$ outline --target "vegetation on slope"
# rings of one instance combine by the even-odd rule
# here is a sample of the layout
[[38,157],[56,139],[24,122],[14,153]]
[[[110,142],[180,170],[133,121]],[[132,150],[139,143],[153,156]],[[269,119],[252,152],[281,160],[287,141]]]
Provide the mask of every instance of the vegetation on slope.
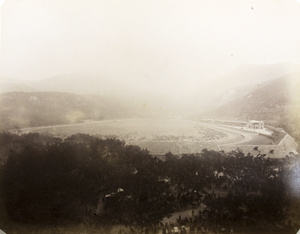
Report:
[[276,126],[280,121],[281,114],[287,113],[288,103],[289,103],[288,90],[288,80],[283,78],[270,81],[262,84],[258,86],[251,91],[247,93],[235,100],[230,102],[223,105],[218,108],[210,114],[217,116],[222,116],[225,118],[236,118],[240,120],[246,120],[246,121],[251,119],[264,120],[271,125],[275,124]]
[[105,96],[87,96],[69,93],[49,92],[15,92],[11,93],[4,93],[0,95],[0,129],[4,130],[16,127],[30,127],[74,123],[89,119],[98,120],[123,116],[126,116],[127,111],[115,100]]

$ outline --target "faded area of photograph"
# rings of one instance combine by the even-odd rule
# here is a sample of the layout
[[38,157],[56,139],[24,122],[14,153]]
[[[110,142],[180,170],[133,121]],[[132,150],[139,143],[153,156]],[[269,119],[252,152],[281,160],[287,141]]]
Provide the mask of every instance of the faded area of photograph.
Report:
[[150,234],[185,233],[297,233],[300,229],[300,10],[300,0],[54,0],[0,0],[1,11],[0,50],[0,233],[90,233],[127,234],[140,233]]

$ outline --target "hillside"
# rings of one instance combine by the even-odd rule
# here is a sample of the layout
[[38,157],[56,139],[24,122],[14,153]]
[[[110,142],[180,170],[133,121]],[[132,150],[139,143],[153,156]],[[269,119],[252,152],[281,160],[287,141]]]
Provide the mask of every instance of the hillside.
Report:
[[289,94],[290,80],[285,77],[280,78],[265,82],[255,87],[249,91],[244,93],[242,89],[239,97],[218,107],[213,111],[208,114],[215,117],[217,116],[221,116],[226,119],[227,118],[236,118],[242,120],[256,119],[260,119],[269,121],[278,122],[283,114],[287,113],[289,108],[291,108],[290,103]]
[[262,65],[254,64],[244,64],[237,66],[231,73],[227,74],[222,77],[222,83],[223,88],[227,88],[238,87],[248,85],[253,85],[261,84],[268,81],[284,76],[291,73],[300,72],[300,64],[277,63],[279,64],[266,64]]
[[238,66],[229,73],[219,77],[212,79],[203,86],[199,86],[198,94],[194,97],[199,100],[198,102],[203,110],[202,112],[215,112],[216,107],[220,107],[226,104],[241,98],[246,95],[254,89],[259,86],[266,82],[286,76],[290,74],[300,72],[300,64],[291,64],[279,63],[277,64],[266,64],[262,65],[254,64],[243,64]]
[[0,94],[0,129],[8,129],[15,126],[22,127],[28,127],[50,125],[72,123],[93,119],[97,120],[102,119],[123,117],[127,117],[127,110],[116,100],[107,96],[92,96],[55,92],[13,92],[9,93]]

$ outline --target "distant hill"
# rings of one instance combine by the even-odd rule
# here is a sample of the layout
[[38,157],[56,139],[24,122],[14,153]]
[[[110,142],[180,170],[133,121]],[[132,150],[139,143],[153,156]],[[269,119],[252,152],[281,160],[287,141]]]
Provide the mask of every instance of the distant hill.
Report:
[[267,82],[257,86],[250,91],[248,91],[241,96],[224,104],[222,104],[213,111],[209,112],[210,115],[218,118],[222,115],[222,118],[234,118],[242,120],[259,119],[268,119],[270,115],[279,114],[286,107],[288,103],[287,92],[287,81],[284,79],[277,79],[270,82]]
[[[51,94],[56,92],[67,93],[64,98],[70,97],[71,93],[78,95],[83,100],[77,102],[90,102],[83,108],[76,107],[80,113],[84,113],[83,119],[90,118],[100,118],[98,114],[95,110],[101,110],[101,116],[130,116],[134,117],[145,116],[149,117],[156,116],[174,116],[183,117],[197,116],[209,111],[209,116],[215,116],[225,118],[234,118],[244,120],[253,119],[274,119],[278,122],[280,118],[279,114],[286,109],[287,105],[286,101],[288,91],[284,79],[290,72],[300,71],[300,65],[294,64],[248,65],[239,66],[230,73],[215,80],[208,80],[206,84],[195,81],[195,84],[190,90],[182,92],[178,89],[178,93],[174,92],[172,85],[168,86],[157,79],[153,82],[149,79],[140,79],[139,82],[128,82],[125,80],[102,76],[98,74],[79,72],[59,75],[36,81],[25,81],[21,82],[16,79],[4,79],[0,84],[0,93],[6,96],[5,92],[13,93],[17,91],[29,92],[22,94],[24,97],[23,103],[33,93],[46,92],[46,96],[39,95],[43,108],[50,108],[47,103],[51,103],[46,98]],[[5,112],[8,120],[8,110],[12,110],[12,117],[20,112],[16,108],[22,108],[22,104],[14,106],[14,100],[10,101],[11,106]],[[63,117],[57,117],[48,122],[69,122]],[[53,113],[64,113],[65,110],[56,112],[55,108],[64,109],[57,104],[53,105]],[[31,111],[35,112],[35,109],[26,109],[27,115],[32,117]],[[96,95],[100,97],[87,100],[87,96]],[[123,108],[122,113],[117,112],[119,108]],[[19,98],[18,94],[10,98]],[[15,120],[11,122],[20,122],[17,116],[18,121]],[[41,122],[47,121],[43,117]],[[58,121],[53,121],[58,118],[62,118]],[[104,104],[100,109],[99,104]],[[73,110],[75,105],[69,108]],[[276,84],[275,79],[279,79]],[[16,103],[21,102],[16,99]],[[4,108],[0,106],[0,111]],[[278,94],[273,92],[275,89]],[[77,117],[74,119],[82,119]]]
[[282,77],[287,76],[292,73],[300,72],[300,64],[268,64],[264,65],[250,64],[244,64],[237,67],[231,72],[227,74],[212,80],[206,85],[204,90],[201,86],[201,92],[205,97],[199,98],[199,102],[203,103],[203,105],[205,112],[209,111],[213,111],[217,107],[219,107],[225,104],[243,97],[257,87],[260,86],[267,81],[270,81]]
[[118,86],[114,81],[106,77],[103,77],[97,74],[88,73],[80,72],[75,72],[73,73],[63,74],[43,79],[36,81],[20,81],[17,79],[3,79],[1,83],[0,92],[17,92],[21,91],[28,92],[46,92],[44,91],[53,92],[63,92],[83,94],[109,94],[114,93]]
[[116,100],[107,96],[80,95],[76,94],[55,92],[13,92],[9,93],[4,93],[0,94],[0,129],[8,129],[15,126],[22,127],[28,127],[50,125],[70,123],[74,123],[86,120],[98,120],[110,118],[127,117],[129,116],[128,109]]
[[0,85],[0,93],[9,92],[33,92],[37,91],[36,88],[35,88],[29,84],[23,83],[5,83]]
[[54,76],[40,80],[31,84],[36,90],[43,91],[51,91],[62,92],[90,94],[104,94],[106,95],[118,92],[117,91],[118,85],[112,79],[96,74],[80,72],[75,72],[77,73],[72,73]]
[[[268,122],[279,123],[282,117],[288,115],[292,108],[297,108],[292,105],[290,97],[290,93],[292,82],[288,77],[283,77],[276,79],[267,81],[263,83],[257,85],[252,89],[247,91],[241,90],[237,98],[226,103],[218,106],[212,111],[208,113],[212,117],[220,118],[220,116],[225,119],[235,119],[246,120],[253,119],[264,120]],[[296,73],[299,77],[300,77],[300,73]]]
[[222,88],[228,88],[236,86],[236,87],[250,85],[258,85],[263,83],[269,80],[272,80],[276,78],[279,78],[288,74],[300,72],[300,64],[293,64],[280,63],[276,64],[266,64],[262,65],[254,64],[243,64],[239,66],[234,70],[230,73],[223,76],[222,79]]
[[29,82],[19,80],[19,79],[9,77],[1,76],[0,74],[0,93],[9,92],[20,92],[18,91],[29,92],[36,91],[36,89],[31,85],[27,83]]
[[[11,92],[65,92],[69,93],[82,94],[105,95],[122,97],[131,95],[138,96],[144,96],[154,93],[153,97],[157,93],[151,85],[152,83],[151,79],[147,80],[143,80],[138,77],[136,78],[136,82],[130,82],[125,79],[127,78],[119,77],[110,77],[87,72],[72,72],[74,73],[61,74],[38,80],[27,80],[11,79],[7,78],[0,81],[0,93]],[[150,89],[148,85],[148,84],[150,84]]]
[[[30,92],[34,91],[65,92],[83,94],[122,95],[139,94],[156,96],[161,92],[164,94],[171,90],[160,90],[165,84],[155,77],[152,81],[150,77],[146,79],[142,74],[138,77],[131,79],[124,77],[110,77],[87,72],[72,72],[74,73],[61,74],[34,81],[22,81],[15,79],[3,77],[3,80],[0,76],[0,92],[10,92],[19,91]],[[228,94],[236,93],[234,89],[243,87],[247,88],[254,85],[260,84],[266,81],[281,77],[292,72],[300,72],[300,64],[268,64],[264,65],[250,64],[245,64],[237,67],[231,72],[215,79],[205,81],[205,89],[203,89],[202,78],[199,76],[199,82],[193,80],[195,86],[199,85],[201,90],[194,89],[195,96],[203,94],[202,98],[209,99],[214,99],[224,95],[224,103],[231,99]],[[172,85],[164,87],[171,89],[174,87]],[[162,77],[162,81],[166,78]],[[128,83],[128,80],[133,81]],[[187,78],[187,82],[190,80]]]

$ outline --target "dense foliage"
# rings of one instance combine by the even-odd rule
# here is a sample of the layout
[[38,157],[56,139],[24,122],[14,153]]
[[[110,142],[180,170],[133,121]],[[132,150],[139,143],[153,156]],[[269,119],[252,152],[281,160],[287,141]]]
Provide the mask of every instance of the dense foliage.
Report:
[[91,135],[78,134],[62,139],[34,134],[30,134],[18,136],[7,133],[0,134],[1,154],[3,158],[1,168],[1,189],[7,214],[13,220],[20,222],[39,224],[48,224],[76,222],[91,222],[111,224],[135,224],[143,226],[154,225],[173,212],[183,210],[192,207],[204,207],[197,215],[196,223],[203,226],[214,227],[241,225],[278,224],[282,223],[286,220],[292,190],[287,189],[290,177],[295,174],[295,170],[299,169],[299,163],[295,158],[285,159],[267,159],[244,154],[239,150],[228,153],[204,150],[200,154],[175,156],[170,153],[166,154],[163,160],[151,156],[147,150],[143,150],[136,146],[127,145],[123,142],[115,139],[100,139]]

